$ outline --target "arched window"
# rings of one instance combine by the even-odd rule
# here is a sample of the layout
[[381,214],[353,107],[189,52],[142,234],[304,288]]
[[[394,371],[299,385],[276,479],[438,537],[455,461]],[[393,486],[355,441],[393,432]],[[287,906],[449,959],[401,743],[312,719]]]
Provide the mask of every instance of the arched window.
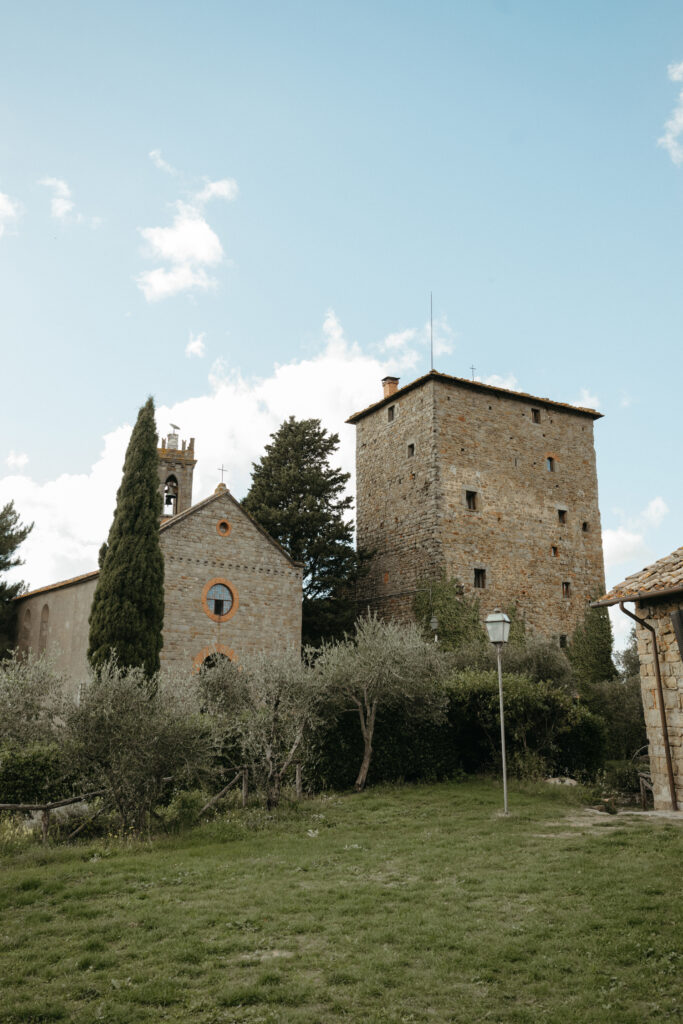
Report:
[[25,651],[30,648],[31,620],[31,609],[27,608],[24,612],[21,625],[20,644],[21,649]]
[[227,655],[219,651],[213,651],[201,662],[201,671],[206,671],[217,668],[222,664],[231,660]]
[[43,653],[47,649],[49,618],[49,607],[46,603],[42,609],[41,614],[39,638],[38,649],[39,653]]
[[176,514],[177,510],[178,488],[178,483],[175,475],[170,475],[167,479],[164,486],[164,491],[163,514],[171,516]]

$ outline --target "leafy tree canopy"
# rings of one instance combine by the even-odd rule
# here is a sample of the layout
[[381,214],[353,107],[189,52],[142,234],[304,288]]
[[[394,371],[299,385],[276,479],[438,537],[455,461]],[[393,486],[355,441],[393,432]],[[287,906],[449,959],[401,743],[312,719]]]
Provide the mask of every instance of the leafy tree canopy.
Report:
[[89,662],[97,669],[115,654],[121,668],[140,667],[150,676],[159,670],[164,610],[164,566],[159,540],[161,505],[158,483],[157,435],[151,396],[140,410],[126,453],[121,484],[118,490],[116,508],[105,551],[101,550],[101,569],[90,615]]
[[2,578],[7,571],[22,564],[22,560],[16,554],[17,550],[33,529],[33,524],[23,525],[12,501],[0,508],[0,658],[14,646],[14,634],[16,615],[16,606],[13,599],[24,590],[24,585],[21,581],[11,584]]
[[251,487],[243,503],[245,508],[266,531],[283,546],[293,559],[304,563],[303,644],[318,646],[322,640],[340,636],[352,627],[355,614],[355,598],[353,585],[359,569],[359,557],[353,548],[353,529],[348,517],[353,499],[344,493],[350,475],[330,465],[330,459],[338,450],[339,440],[338,434],[328,434],[318,419],[298,420],[290,416],[272,436],[260,460],[254,464]]

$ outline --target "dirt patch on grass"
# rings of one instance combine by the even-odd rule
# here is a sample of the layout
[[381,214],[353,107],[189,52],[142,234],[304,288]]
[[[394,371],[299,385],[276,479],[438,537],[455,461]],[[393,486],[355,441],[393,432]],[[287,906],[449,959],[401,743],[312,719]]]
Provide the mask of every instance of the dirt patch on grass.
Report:
[[[621,829],[638,824],[654,823],[662,821],[683,825],[683,813],[670,811],[642,811],[630,809],[621,810],[615,815],[605,813],[592,808],[586,808],[572,812],[560,820],[547,822],[547,827],[554,831],[534,833],[535,838],[571,838],[575,836],[578,829],[586,832],[607,834],[617,826]],[[575,831],[567,831],[568,827]]]

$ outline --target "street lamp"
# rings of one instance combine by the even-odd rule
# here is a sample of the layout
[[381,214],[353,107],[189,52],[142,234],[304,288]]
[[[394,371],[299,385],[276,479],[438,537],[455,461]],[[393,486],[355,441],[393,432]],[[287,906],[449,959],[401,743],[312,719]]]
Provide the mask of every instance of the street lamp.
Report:
[[496,646],[499,689],[501,736],[504,801],[504,814],[508,814],[505,734],[501,655],[503,645],[508,641],[510,626],[510,619],[506,614],[497,609],[492,613],[488,615],[485,623],[490,642]]
[[438,641],[438,621],[437,616],[433,614],[430,620],[429,626],[430,630],[434,635],[434,642],[437,643]]

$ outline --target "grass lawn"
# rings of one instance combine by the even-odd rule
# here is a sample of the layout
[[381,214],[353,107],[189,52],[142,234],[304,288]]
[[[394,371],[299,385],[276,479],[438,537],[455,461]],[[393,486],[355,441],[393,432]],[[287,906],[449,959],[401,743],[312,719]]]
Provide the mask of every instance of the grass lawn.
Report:
[[500,816],[501,789],[494,781],[477,780],[461,783],[374,789],[360,796],[334,796],[283,809],[275,818],[254,807],[177,837],[146,842],[102,841],[81,846],[26,849],[0,860],[0,1021],[147,1022],[424,1022],[610,1022],[629,1024],[678,1020],[681,1010],[681,860],[683,831],[678,823],[632,815],[602,816],[580,808],[575,794],[540,786],[512,784],[510,818]]

